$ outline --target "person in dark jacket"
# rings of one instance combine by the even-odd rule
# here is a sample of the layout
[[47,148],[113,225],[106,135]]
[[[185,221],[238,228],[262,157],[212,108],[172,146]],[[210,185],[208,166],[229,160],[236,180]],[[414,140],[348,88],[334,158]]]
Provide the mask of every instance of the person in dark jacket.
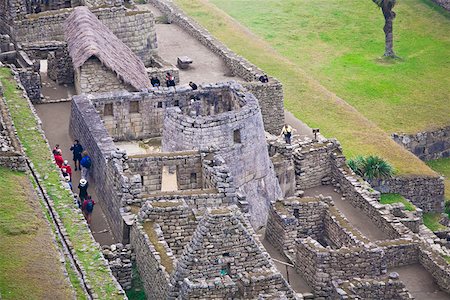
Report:
[[82,203],[88,194],[87,190],[89,185],[87,181],[87,180],[82,178],[80,181],[78,186],[79,190],[79,196],[81,203]]
[[92,164],[90,156],[89,156],[87,151],[85,149],[82,154],[82,158],[80,162],[81,168],[81,177],[87,180],[88,180],[89,170]]
[[[77,171],[79,169],[81,170],[80,161],[81,163],[83,148],[81,144],[80,144],[78,140],[75,140],[73,145],[72,145],[70,149],[73,153],[73,158],[75,166],[75,171]],[[77,168],[77,161],[78,163],[78,169]]]
[[193,90],[197,90],[198,88],[198,87],[195,83],[191,81],[190,83],[189,81],[189,85],[192,89]]
[[160,81],[157,77],[153,76],[151,79],[151,83],[153,87],[159,87],[160,85]]

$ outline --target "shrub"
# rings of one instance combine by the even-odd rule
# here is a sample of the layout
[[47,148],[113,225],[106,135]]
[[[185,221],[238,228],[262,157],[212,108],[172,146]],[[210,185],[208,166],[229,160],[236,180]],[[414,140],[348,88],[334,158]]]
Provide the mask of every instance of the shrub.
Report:
[[358,156],[354,158],[349,160],[347,164],[356,174],[362,177],[370,182],[374,180],[389,178],[393,175],[394,171],[392,166],[388,162],[381,158],[377,156],[369,156],[365,157],[361,156]]

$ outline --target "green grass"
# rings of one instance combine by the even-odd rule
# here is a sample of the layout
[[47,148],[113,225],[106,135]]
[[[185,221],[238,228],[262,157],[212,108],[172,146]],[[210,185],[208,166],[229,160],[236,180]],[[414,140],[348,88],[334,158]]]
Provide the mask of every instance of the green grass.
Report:
[[65,278],[59,259],[59,254],[52,240],[51,232],[38,204],[37,197],[25,173],[15,172],[0,166],[0,296],[4,299],[71,299],[71,289]]
[[91,283],[93,287],[93,292],[103,299],[121,299],[124,297],[119,295],[108,269],[100,260],[100,251],[94,242],[87,227],[84,224],[84,219],[80,211],[73,206],[73,199],[69,192],[64,188],[60,179],[60,173],[57,167],[51,160],[51,153],[43,138],[37,128],[37,121],[31,111],[26,100],[21,95],[22,91],[17,89],[17,86],[8,68],[0,68],[0,79],[4,88],[4,95],[20,140],[25,149],[27,155],[41,176],[41,180],[45,188],[55,205],[55,208],[63,223],[71,242],[78,257],[87,274],[87,278]]
[[126,294],[129,300],[146,300],[147,298],[144,289],[144,287],[135,263],[133,263],[132,272],[132,285],[131,289],[127,290]]
[[437,231],[446,229],[446,227],[439,223],[439,222],[441,218],[441,214],[439,213],[424,213],[423,216],[423,221],[424,225],[430,229],[432,231]]
[[[298,118],[302,120],[312,127],[319,127],[324,135],[330,137],[336,137],[341,143],[347,158],[351,158],[357,155],[377,155],[385,159],[394,166],[399,175],[415,175],[436,176],[436,173],[429,168],[415,156],[392,141],[388,133],[367,118],[346,102],[325,88],[322,83],[311,77],[312,72],[307,68],[303,68],[296,59],[285,54],[280,49],[278,53],[273,47],[284,48],[290,48],[289,45],[273,45],[272,42],[264,41],[206,0],[176,0],[175,2],[189,15],[210,31],[217,38],[224,43],[232,50],[277,78],[284,84],[285,106]],[[246,10],[246,14],[256,13],[263,7],[273,5],[284,6],[286,1],[274,1],[270,3],[263,1],[250,10]],[[276,28],[276,22],[286,22],[275,13],[270,15],[278,20],[270,23]],[[305,54],[298,49],[290,49],[298,58]],[[247,3],[256,3],[252,0],[243,3],[239,8],[246,8]],[[294,6],[286,10],[297,11]],[[294,31],[294,29],[287,29],[287,31]],[[375,8],[374,12],[379,13]],[[380,114],[385,114],[382,110]]]
[[397,14],[394,24],[394,48],[401,59],[397,60],[380,58],[384,52],[383,14],[372,1],[350,0],[284,0],[209,0],[270,44],[282,55],[309,72],[327,88],[349,103],[370,120],[388,132],[405,132],[412,133],[433,128],[449,125],[450,103],[450,59],[450,14],[433,8],[423,0],[400,0],[394,10]]
[[410,202],[402,196],[399,194],[388,193],[384,194],[381,194],[380,204],[384,204],[403,203],[407,211],[415,211],[415,206]]

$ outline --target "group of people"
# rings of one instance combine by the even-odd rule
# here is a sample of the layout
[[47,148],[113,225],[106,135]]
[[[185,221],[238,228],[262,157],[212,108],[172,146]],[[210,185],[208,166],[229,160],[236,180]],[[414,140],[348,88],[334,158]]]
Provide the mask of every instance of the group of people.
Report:
[[[91,217],[95,203],[91,196],[89,195],[87,190],[89,185],[88,180],[89,171],[92,164],[91,159],[86,150],[85,151],[78,140],[75,140],[73,145],[70,147],[70,151],[72,151],[75,171],[80,170],[81,174],[81,178],[78,186],[79,192],[79,196],[77,200],[78,205],[82,210],[82,211],[89,225],[91,222]],[[67,160],[63,160],[62,151],[58,143],[52,150],[55,162],[60,169],[66,183],[71,190],[73,190],[72,179],[72,169]]]
[[[174,76],[171,73],[167,72],[166,75],[166,86],[169,87],[174,86],[176,85]],[[160,87],[161,85],[161,83],[157,76],[152,76],[150,81],[153,88],[154,87]],[[198,87],[194,82],[190,81],[189,84],[193,91],[198,89]]]

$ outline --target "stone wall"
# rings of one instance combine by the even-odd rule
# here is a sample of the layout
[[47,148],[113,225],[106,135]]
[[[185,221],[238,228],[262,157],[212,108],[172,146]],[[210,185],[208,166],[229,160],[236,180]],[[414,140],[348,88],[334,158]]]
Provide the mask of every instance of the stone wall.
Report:
[[41,77],[39,71],[40,66],[38,62],[31,66],[32,67],[18,69],[19,76],[21,84],[23,85],[26,91],[28,96],[33,103],[41,103]]
[[293,159],[295,166],[296,179],[297,189],[301,190],[319,186],[325,181],[330,182],[331,168],[331,156],[332,152],[338,150],[340,147],[336,140],[331,140],[323,143],[322,142],[300,143],[300,147],[294,150],[293,155]]
[[450,0],[431,0],[443,8],[448,11],[450,11]]
[[373,245],[364,247],[344,247],[337,250],[326,249],[316,241],[309,237],[305,239],[297,239],[297,246],[296,259],[294,264],[297,271],[302,274],[306,281],[314,290],[316,297],[326,297],[331,294],[333,289],[331,280],[338,278],[344,280],[351,279],[355,277],[366,278],[371,278],[380,276],[386,272],[386,264],[383,255],[384,253],[382,249]]
[[335,288],[331,296],[332,299],[341,300],[355,299],[374,300],[410,300],[414,299],[409,293],[402,282],[398,278],[398,274],[393,273],[388,277],[373,279],[356,279],[349,281],[338,280],[333,282]]
[[169,167],[169,169],[176,169],[177,183],[178,190],[199,189],[203,187],[202,180],[202,167],[201,154],[197,151],[192,151],[190,152],[158,153],[153,155],[130,156],[128,160],[129,170],[131,174],[140,176],[142,185],[142,192],[147,194],[156,191],[161,191],[162,181],[162,170],[164,166]]
[[410,238],[402,238],[402,239],[379,241],[375,243],[384,250],[384,255],[386,262],[388,268],[408,265],[415,264],[419,262],[419,249],[418,242],[413,240]]
[[134,198],[141,193],[141,185],[139,176],[126,176],[125,172],[128,168],[126,162],[126,156],[125,152],[118,151],[110,136],[104,127],[98,114],[86,96],[74,96],[72,103],[72,108],[69,131],[74,139],[78,139],[83,146],[89,153],[92,160],[89,180],[94,180],[96,184],[96,192],[99,198],[99,202],[115,237],[117,241],[122,241],[123,235],[123,226],[122,215],[123,207],[129,200]]
[[433,277],[436,282],[443,291],[450,293],[450,264],[440,255],[429,248],[429,245],[424,245],[422,244],[419,249],[419,260],[421,264]]
[[[450,126],[446,126],[448,127],[438,129],[433,131],[424,132],[420,132],[416,134],[405,134],[401,135],[393,133],[392,137],[397,143],[403,146],[418,157],[423,160],[429,160],[448,157],[450,156]],[[450,1],[446,1],[449,9],[450,9]]]
[[[148,11],[134,12],[136,11],[128,11],[123,7],[97,8],[92,11],[99,19],[104,24],[120,39],[147,65],[151,64],[152,60],[151,56],[156,50],[157,46],[156,35],[154,27],[154,18],[152,13]],[[11,36],[17,43],[45,41],[64,41],[64,22],[73,10],[70,8],[55,11],[51,11],[35,15],[29,15],[25,18],[14,23],[14,32]]]
[[221,58],[234,75],[242,78],[249,83],[244,83],[244,86],[258,98],[261,108],[265,130],[273,134],[278,135],[284,123],[284,111],[282,85],[277,79],[270,77],[268,83],[261,83],[257,81],[260,75],[264,74],[263,71],[243,58],[237,55],[212,36],[210,33],[186,15],[171,2],[164,0],[150,0],[149,2],[159,9],[168,18],[169,22],[176,24]]
[[54,81],[59,84],[74,84],[74,68],[66,46],[54,51],[49,52],[47,57],[48,65],[47,71],[48,77]]
[[283,198],[294,196],[296,189],[296,180],[295,167],[293,157],[293,146],[287,144],[279,139],[275,136],[266,133],[269,154],[271,161],[274,166],[274,169],[283,194]]
[[412,202],[417,207],[421,209],[425,212],[443,212],[444,206],[444,180],[440,177],[400,176],[396,176],[390,179],[382,181],[378,184],[374,184],[373,187],[383,193],[396,193],[400,194]]
[[75,89],[78,94],[87,94],[107,92],[120,90],[135,91],[133,87],[121,80],[115,72],[109,69],[104,65],[103,65],[99,59],[95,57],[91,57],[79,68],[76,69],[74,73]]
[[146,233],[145,233],[141,224],[137,222],[135,222],[132,228],[130,236],[131,245],[135,250],[137,267],[143,283],[146,295],[149,299],[167,299],[168,291],[170,286],[169,281],[170,277],[165,267],[161,265],[161,259],[160,255]]
[[135,255],[132,251],[132,248],[130,244],[125,245],[118,243],[119,244],[105,245],[102,246],[102,252],[104,256],[108,261],[110,269],[117,280],[124,290],[130,289],[132,284],[132,263],[135,259]]
[[168,200],[170,201],[150,202],[146,202],[139,213],[139,219],[144,221],[148,220],[157,223],[161,228],[165,240],[173,253],[177,258],[181,255],[185,245],[189,242],[196,228],[198,222],[189,206],[183,200]]
[[240,85],[231,82],[226,84],[216,84],[215,86],[227,88],[229,93],[216,93],[195,102],[190,106],[170,108],[166,109],[163,128],[162,145],[163,151],[178,151],[196,149],[207,149],[213,147],[217,149],[230,170],[236,185],[246,197],[249,204],[252,225],[257,228],[265,225],[268,211],[269,204],[281,196],[281,191],[271,162],[269,158],[262,119],[257,100],[250,93],[243,93]]
[[12,122],[12,120],[6,105],[5,99],[3,97],[3,87],[0,81],[0,166],[12,169],[12,170],[23,171],[27,170],[26,160],[23,155],[23,151],[18,138],[17,133]]

